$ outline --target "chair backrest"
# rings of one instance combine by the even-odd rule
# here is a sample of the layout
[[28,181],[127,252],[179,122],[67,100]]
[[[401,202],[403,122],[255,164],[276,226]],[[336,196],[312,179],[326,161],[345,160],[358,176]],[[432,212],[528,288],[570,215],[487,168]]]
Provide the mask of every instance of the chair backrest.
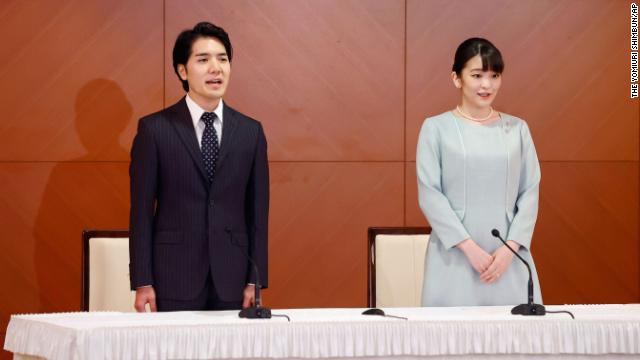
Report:
[[424,270],[424,261],[431,228],[427,227],[374,227],[368,229],[368,307],[421,307],[421,300]]
[[129,236],[128,231],[84,230],[83,235],[83,261],[82,284],[82,307],[84,311],[119,311],[126,312],[135,311],[133,306],[135,298],[135,292],[130,290],[129,271]]

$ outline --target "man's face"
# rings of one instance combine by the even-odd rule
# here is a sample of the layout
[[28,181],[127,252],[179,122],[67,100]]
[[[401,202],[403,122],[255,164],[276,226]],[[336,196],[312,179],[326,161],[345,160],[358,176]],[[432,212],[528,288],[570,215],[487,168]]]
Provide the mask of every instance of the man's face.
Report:
[[182,79],[187,81],[189,85],[189,94],[192,99],[202,107],[214,107],[206,110],[212,111],[215,108],[226,91],[230,76],[231,69],[228,55],[223,44],[218,39],[210,37],[202,37],[193,42],[191,53],[186,65],[178,65],[178,71]]

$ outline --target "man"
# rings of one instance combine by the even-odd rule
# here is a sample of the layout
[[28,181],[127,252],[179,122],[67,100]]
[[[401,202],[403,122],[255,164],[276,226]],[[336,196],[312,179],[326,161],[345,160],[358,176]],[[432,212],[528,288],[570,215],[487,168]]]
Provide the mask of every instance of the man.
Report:
[[140,120],[131,151],[130,274],[132,289],[136,290],[135,309],[142,313],[147,303],[152,311],[209,310],[241,309],[253,305],[255,276],[249,257],[257,263],[262,287],[267,287],[267,237],[269,182],[266,139],[261,124],[229,107],[222,100],[230,80],[232,49],[228,35],[223,29],[210,23],[202,22],[178,35],[173,51],[173,66],[187,94],[176,104]]

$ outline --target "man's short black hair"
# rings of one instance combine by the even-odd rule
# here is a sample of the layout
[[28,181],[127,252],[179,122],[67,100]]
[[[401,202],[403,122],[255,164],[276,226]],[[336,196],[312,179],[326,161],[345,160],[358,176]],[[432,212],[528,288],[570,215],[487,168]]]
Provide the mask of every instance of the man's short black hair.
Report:
[[231,62],[233,54],[232,46],[228,35],[224,29],[208,22],[201,22],[196,24],[193,29],[187,29],[180,33],[176,40],[173,50],[173,64],[174,70],[182,84],[183,89],[187,92],[189,91],[189,86],[187,81],[182,79],[178,71],[178,65],[182,64],[185,66],[191,54],[193,44],[198,38],[211,37],[217,39],[224,45],[229,61]]

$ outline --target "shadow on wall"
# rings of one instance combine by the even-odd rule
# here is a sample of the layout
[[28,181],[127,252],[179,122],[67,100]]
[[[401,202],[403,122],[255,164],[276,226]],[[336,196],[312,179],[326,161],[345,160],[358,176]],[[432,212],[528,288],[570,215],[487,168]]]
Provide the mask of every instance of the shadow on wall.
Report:
[[128,159],[128,151],[122,148],[118,140],[132,116],[132,107],[119,85],[109,79],[94,79],[85,84],[77,94],[75,102],[75,125],[77,134],[86,151],[85,155],[67,161],[55,163],[50,174],[34,226],[34,260],[38,285],[40,312],[76,311],[80,310],[81,268],[81,231],[86,228],[126,228],[128,216],[128,163],[121,160]]

